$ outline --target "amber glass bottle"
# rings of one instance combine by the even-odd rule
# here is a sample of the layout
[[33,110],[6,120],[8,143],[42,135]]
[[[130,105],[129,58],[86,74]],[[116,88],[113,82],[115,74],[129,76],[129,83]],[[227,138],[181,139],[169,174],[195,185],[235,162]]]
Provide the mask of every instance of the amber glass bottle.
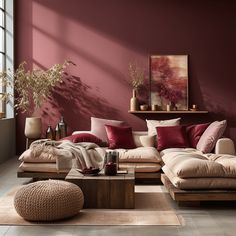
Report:
[[67,136],[67,126],[64,120],[64,118],[62,115],[60,122],[58,124],[60,132],[60,138],[63,138]]
[[46,138],[49,139],[53,140],[54,138],[54,133],[52,128],[51,125],[48,125],[48,127],[46,133]]
[[59,124],[57,124],[55,128],[55,140],[60,140],[61,137],[60,132]]

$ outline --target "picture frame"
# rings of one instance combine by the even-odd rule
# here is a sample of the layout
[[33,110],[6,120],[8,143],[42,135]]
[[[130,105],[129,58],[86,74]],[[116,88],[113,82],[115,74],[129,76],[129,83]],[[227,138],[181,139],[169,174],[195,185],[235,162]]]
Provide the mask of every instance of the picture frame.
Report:
[[150,77],[150,101],[151,105],[156,105],[158,108],[158,110],[188,110],[188,55],[152,55],[149,57]]

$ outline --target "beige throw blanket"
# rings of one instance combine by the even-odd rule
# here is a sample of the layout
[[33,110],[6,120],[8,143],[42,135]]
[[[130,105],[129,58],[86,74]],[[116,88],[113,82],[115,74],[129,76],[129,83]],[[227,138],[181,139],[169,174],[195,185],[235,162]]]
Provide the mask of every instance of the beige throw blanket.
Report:
[[92,167],[98,168],[102,168],[103,166],[106,150],[93,143],[73,143],[69,141],[62,141],[42,140],[38,140],[34,142],[30,145],[31,154],[35,154],[35,158],[42,156],[50,156],[54,154],[56,158],[56,163],[58,171],[73,168],[71,167],[82,169]]

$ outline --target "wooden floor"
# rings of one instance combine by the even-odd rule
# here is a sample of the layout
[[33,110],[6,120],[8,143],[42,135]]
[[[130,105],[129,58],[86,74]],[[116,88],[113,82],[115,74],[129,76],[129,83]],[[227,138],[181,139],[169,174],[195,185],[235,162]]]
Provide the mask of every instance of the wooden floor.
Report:
[[[228,203],[213,203],[204,206],[196,207],[180,207],[173,201],[169,195],[167,195],[168,199],[179,216],[183,223],[183,226],[113,226],[109,227],[105,226],[94,227],[80,226],[0,226],[0,235],[20,236],[56,235],[61,235],[65,236],[69,235],[90,236],[140,236],[144,235],[155,236],[163,235],[164,236],[221,236],[236,236],[236,205]],[[12,159],[0,165],[0,197],[14,186],[21,184],[30,180],[21,178],[17,179],[16,174],[18,163],[16,159]],[[163,191],[165,191],[164,186],[163,187]]]

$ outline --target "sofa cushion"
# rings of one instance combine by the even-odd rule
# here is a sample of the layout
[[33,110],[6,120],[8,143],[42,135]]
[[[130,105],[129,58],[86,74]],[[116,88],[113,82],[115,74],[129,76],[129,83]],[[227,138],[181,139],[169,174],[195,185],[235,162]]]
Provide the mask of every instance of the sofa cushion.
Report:
[[174,175],[170,169],[166,166],[162,167],[162,169],[165,174],[171,182],[175,187],[184,190],[203,189],[236,189],[236,178],[218,178],[214,177],[214,178],[209,177],[195,178],[181,178],[177,176]]
[[56,163],[30,163],[22,162],[19,167],[20,170],[28,172],[37,172],[54,173],[68,173],[70,169],[66,169],[58,170]]
[[212,151],[217,141],[223,134],[226,128],[227,123],[226,120],[222,120],[224,121],[216,121],[210,124],[206,130],[205,130],[200,139],[196,147],[199,150],[205,153],[208,153]]
[[19,158],[20,161],[35,163],[56,163],[56,158],[57,160],[58,155],[56,155],[53,148],[48,147],[48,153],[38,151],[37,153],[37,149],[33,151],[32,149],[28,149],[21,154]]
[[157,127],[157,149],[160,151],[167,148],[184,148],[189,147],[189,145],[185,126],[167,126],[165,127]]
[[95,135],[87,133],[82,133],[78,134],[74,134],[66,137],[60,140],[68,140],[74,143],[83,142],[90,142],[98,144],[96,145],[101,145],[103,143],[102,140],[95,136]]
[[120,148],[131,149],[136,148],[133,137],[132,128],[130,127],[118,127],[109,125],[105,125],[105,127],[107,134],[109,144],[109,148],[114,149]]
[[160,155],[161,157],[166,154],[168,153],[175,152],[182,152],[192,154],[192,153],[203,154],[202,152],[196,149],[192,148],[166,148],[168,149],[163,149],[160,153]]
[[140,142],[143,147],[154,147],[155,145],[155,138],[154,134],[153,136],[146,135],[148,136],[140,136]]
[[205,123],[207,124],[202,124],[190,125],[186,127],[186,129],[189,141],[190,147],[196,148],[198,141],[199,143],[200,138],[209,125],[211,123]]
[[120,163],[119,166],[121,169],[134,168],[135,172],[142,173],[159,172],[161,169],[161,165],[158,163],[143,163],[137,162],[139,163]]
[[204,155],[193,153],[191,154],[183,152],[173,152],[165,154],[161,157],[165,165],[172,171],[175,176],[182,178],[215,177],[232,178],[236,178],[236,156],[231,155],[227,155],[213,154]]
[[113,120],[103,119],[99,118],[91,117],[91,133],[98,137],[99,138],[104,142],[107,142],[107,133],[106,135],[105,125],[109,125],[116,126],[120,127],[125,126],[125,122],[123,121]]
[[152,147],[137,147],[139,148],[131,149],[116,149],[116,150],[119,154],[119,158],[120,162],[138,162],[136,163],[145,162],[143,163],[148,162],[159,163],[161,160],[160,155],[156,148]]
[[140,137],[145,136],[147,136],[147,132],[145,131],[133,131],[133,136],[136,147],[142,147],[143,146],[141,142]]
[[175,126],[180,124],[180,119],[182,118],[175,118],[177,119],[161,120],[146,120],[148,131],[148,135],[150,136],[157,135],[156,127],[169,126]]

